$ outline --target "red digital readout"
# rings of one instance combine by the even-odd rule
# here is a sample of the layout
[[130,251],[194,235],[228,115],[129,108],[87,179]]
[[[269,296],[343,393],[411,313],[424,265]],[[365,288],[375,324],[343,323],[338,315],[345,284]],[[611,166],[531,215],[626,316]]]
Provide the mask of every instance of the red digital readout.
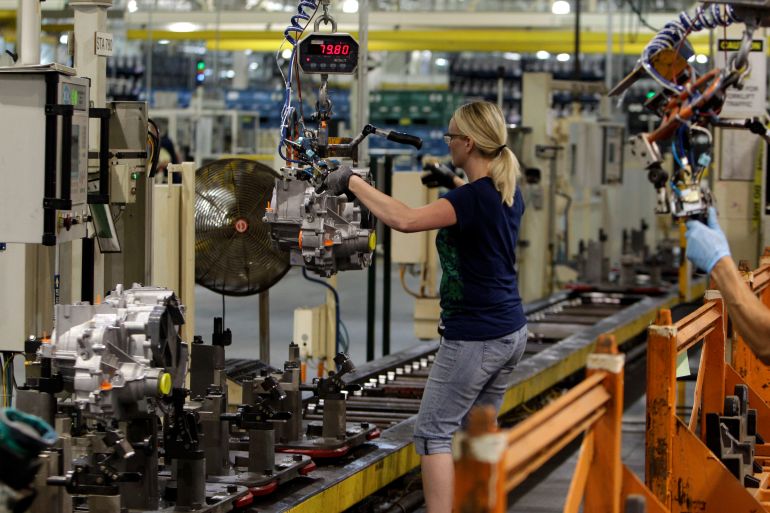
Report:
[[346,44],[320,44],[321,49],[321,53],[325,55],[348,55],[350,50],[350,45]]

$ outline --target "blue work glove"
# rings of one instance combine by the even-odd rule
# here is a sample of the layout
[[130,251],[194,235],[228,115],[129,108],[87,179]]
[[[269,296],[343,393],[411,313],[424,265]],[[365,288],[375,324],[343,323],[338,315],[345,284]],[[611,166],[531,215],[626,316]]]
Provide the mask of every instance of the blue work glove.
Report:
[[696,266],[710,274],[717,262],[722,258],[731,256],[727,240],[718,223],[715,208],[709,206],[707,224],[692,219],[686,222],[687,230],[686,234],[687,242],[686,255]]

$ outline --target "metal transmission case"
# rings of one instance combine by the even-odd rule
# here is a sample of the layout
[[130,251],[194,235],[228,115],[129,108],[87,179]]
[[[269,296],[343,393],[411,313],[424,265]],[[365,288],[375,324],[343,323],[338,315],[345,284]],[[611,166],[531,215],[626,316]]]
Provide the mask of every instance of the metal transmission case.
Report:
[[[369,266],[376,241],[373,220],[370,213],[356,201],[349,201],[346,196],[333,196],[325,192],[319,192],[307,181],[278,178],[270,205],[266,211],[264,221],[269,224],[273,244],[280,249],[289,252],[291,265],[302,265],[322,276],[328,277],[339,271],[364,269]],[[370,181],[369,169],[361,168],[354,171],[365,180]]]
[[28,66],[0,68],[0,109],[3,121],[0,125],[0,234],[0,241],[8,243],[39,243],[50,245],[83,237],[88,216],[87,199],[89,100],[89,80],[73,76],[75,70],[56,64],[45,66]]
[[41,345],[39,357],[50,359],[53,371],[62,376],[65,390],[71,393],[73,402],[86,416],[121,419],[129,418],[141,400],[168,395],[173,387],[183,387],[186,371],[188,348],[179,337],[178,328],[184,323],[183,310],[172,291],[163,288],[135,286],[126,290],[120,284],[100,305],[81,304],[56,306],[56,324],[50,343]]

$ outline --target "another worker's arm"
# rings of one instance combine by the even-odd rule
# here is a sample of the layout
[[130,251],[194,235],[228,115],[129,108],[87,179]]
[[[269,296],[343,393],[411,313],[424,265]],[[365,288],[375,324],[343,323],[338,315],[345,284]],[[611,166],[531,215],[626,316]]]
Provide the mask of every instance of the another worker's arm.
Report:
[[440,199],[425,206],[417,208],[412,208],[374,188],[354,173],[349,179],[348,188],[379,220],[397,231],[408,233],[436,229],[454,225],[457,221],[455,210],[451,203],[445,199]]
[[706,271],[713,277],[723,297],[731,319],[736,329],[759,359],[766,364],[770,364],[770,310],[764,306],[742,278],[732,259],[726,238],[718,223],[715,209],[710,207],[706,224],[693,220],[687,221],[687,246],[686,255],[697,267]]
[[770,365],[770,310],[756,297],[739,272],[731,257],[723,257],[713,267],[711,275],[723,297],[733,324],[750,348],[763,363]]

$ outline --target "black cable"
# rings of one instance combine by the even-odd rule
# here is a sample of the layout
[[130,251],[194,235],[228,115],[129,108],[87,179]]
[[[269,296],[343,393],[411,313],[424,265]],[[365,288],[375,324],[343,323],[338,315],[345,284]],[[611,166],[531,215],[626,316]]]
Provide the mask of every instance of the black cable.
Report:
[[15,370],[13,370],[11,374],[11,376],[13,384],[13,388],[14,390],[18,390],[18,386],[15,375]]
[[8,382],[7,388],[8,400],[8,406],[11,407],[13,406],[13,392],[16,387],[14,369],[13,365],[14,365],[13,361],[15,357],[15,353],[11,353],[8,362],[8,370],[7,374]]
[[113,216],[113,224],[117,223],[122,216],[123,212],[124,212],[125,208],[124,206],[120,206],[118,209],[118,213]]
[[[1,383],[4,391],[6,381],[5,380],[5,353],[0,353],[0,385]],[[0,407],[6,407],[6,398],[4,393],[0,399]]]
[[158,127],[156,123],[150,118],[148,118],[148,122],[155,130],[155,134],[156,134],[159,139],[160,137],[160,132]]
[[623,3],[627,3],[631,9],[637,16],[640,22],[646,27],[656,33],[660,31],[660,29],[654,27],[647,22],[642,12],[640,7],[634,4],[633,0],[624,0]]
[[155,132],[154,135],[152,131],[148,130],[148,132],[153,141],[153,154],[151,157],[151,162],[149,175],[150,179],[154,177],[156,173],[159,160],[160,150],[160,142],[161,136],[157,124],[153,120],[148,118],[148,123],[154,128]]
[[11,351],[0,353],[0,378],[3,384],[5,392],[1,406],[11,407],[12,405],[13,390],[17,388],[15,380],[13,365],[13,361],[16,354]]
[[345,324],[341,319],[339,325],[344,335],[344,340],[343,349],[346,353],[347,352],[349,351],[350,343],[350,338],[348,330]]

